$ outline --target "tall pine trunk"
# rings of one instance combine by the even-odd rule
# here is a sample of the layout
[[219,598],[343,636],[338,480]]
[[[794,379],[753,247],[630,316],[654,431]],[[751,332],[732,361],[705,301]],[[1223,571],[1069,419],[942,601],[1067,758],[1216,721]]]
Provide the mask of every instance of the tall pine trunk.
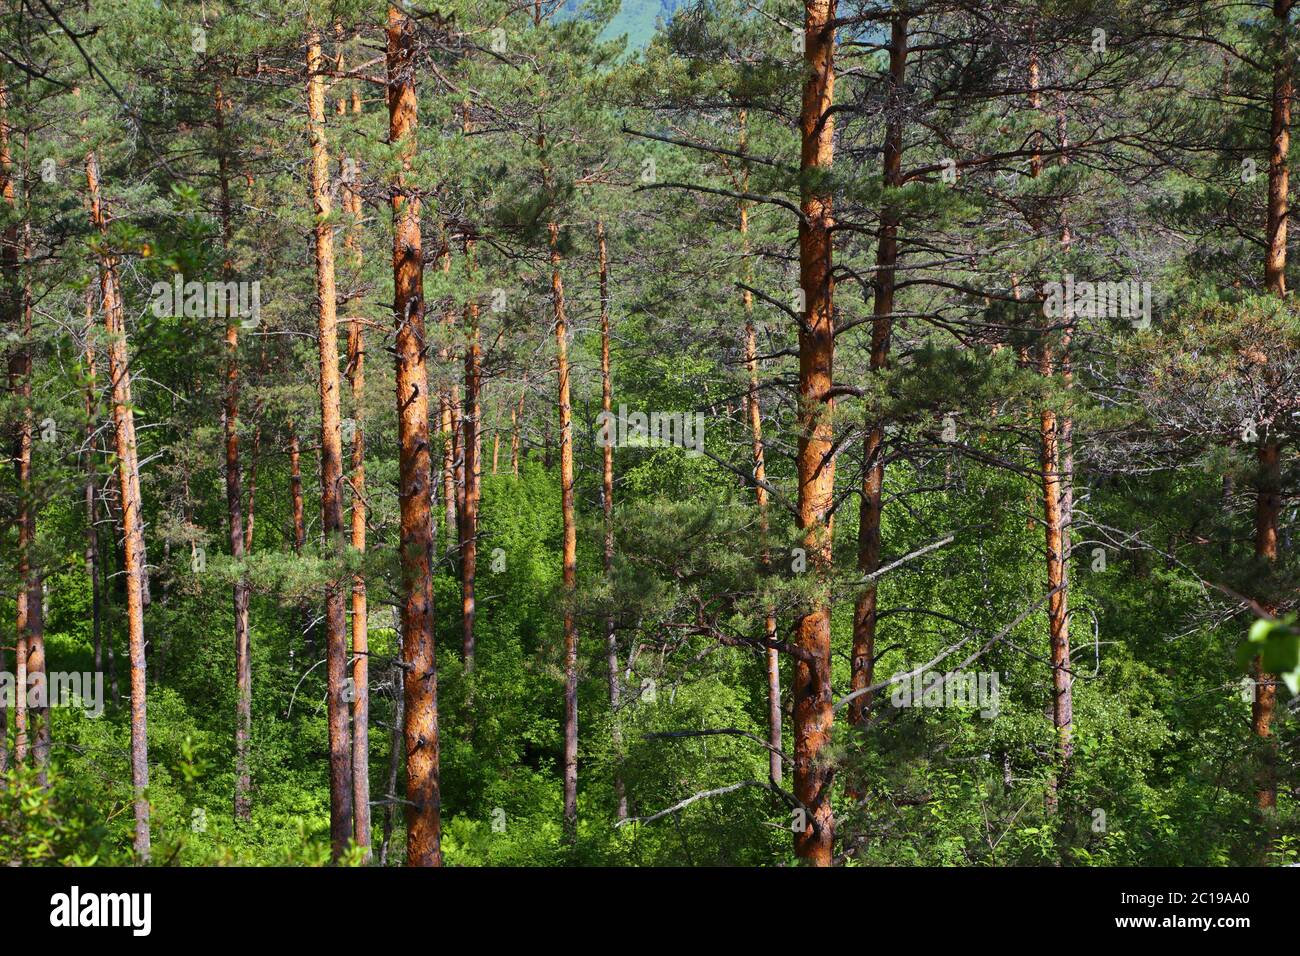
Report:
[[[364,573],[354,576],[351,600],[352,667],[353,694],[352,709],[352,780],[355,841],[369,859],[371,842],[370,780],[369,775],[369,695],[368,600]],[[351,457],[351,545],[358,552],[365,553],[367,509],[365,497],[364,376],[365,343],[361,305],[356,297],[349,298],[348,355],[347,370],[350,388],[353,425]],[[359,237],[362,208],[361,197],[355,182],[345,182],[343,188],[344,209],[351,216],[345,243],[355,278],[360,276],[363,257]],[[354,86],[351,95],[351,109],[354,116],[361,113],[361,96]]]
[[[612,614],[604,622],[608,693],[611,714],[612,742],[615,754],[614,778],[617,820],[625,820],[629,812],[622,770],[623,741],[620,708],[620,681],[617,641]],[[612,390],[610,356],[610,301],[608,283],[608,259],[606,235],[603,221],[597,221],[597,233],[600,306],[602,409],[608,422],[612,406]],[[604,520],[603,565],[606,576],[612,575],[614,554],[613,485],[613,442],[606,441],[603,447],[601,500]]]
[[[739,210],[739,230],[741,237],[745,287],[742,292],[745,323],[745,358],[748,377],[748,386],[746,403],[752,442],[756,501],[759,509],[760,535],[762,539],[762,562],[766,569],[770,563],[770,553],[767,540],[770,528],[761,411],[760,405],[756,330],[753,317],[753,295],[749,288],[753,283],[753,271],[750,253],[748,201],[741,200]],[[768,711],[769,776],[773,784],[780,784],[783,776],[781,753],[783,744],[779,654],[773,644],[777,639],[777,621],[774,608],[770,606],[765,609],[764,636],[769,645],[764,650],[764,666]],[[747,151],[747,111],[740,112],[740,152]],[[747,163],[742,170],[741,192],[749,191],[749,167]]]
[[562,622],[563,634],[564,701],[563,756],[564,832],[566,841],[572,844],[577,839],[578,711],[577,687],[578,637],[573,601],[576,588],[576,527],[574,509],[574,472],[568,350],[568,329],[559,244],[559,227],[553,218],[548,227],[549,234],[553,312],[557,349],[557,372],[560,442],[560,471],[563,536],[562,558],[563,600]]
[[[134,848],[139,862],[147,862],[150,854],[150,809],[146,793],[149,783],[147,742],[146,673],[144,620],[146,563],[136,437],[129,366],[129,353],[115,257],[107,251],[100,253],[101,296],[106,325],[112,407],[119,482],[124,549],[124,566],[131,694],[131,727],[130,756],[135,821]],[[93,151],[86,155],[85,165],[92,227],[107,237],[109,214],[100,194],[98,161]]]
[[[888,366],[894,312],[899,212],[892,196],[887,196],[881,210],[877,250],[870,361],[871,371],[879,373]],[[858,536],[858,569],[866,576],[880,570],[884,466],[884,421],[870,414],[863,452],[862,500]],[[908,51],[908,17],[900,15],[892,19],[889,49],[889,73],[882,178],[887,193],[902,186],[903,121],[901,101],[904,88]],[[851,691],[861,691],[873,685],[878,591],[874,580],[866,584],[855,601],[851,663]],[[864,693],[850,703],[849,723],[860,726],[871,706],[871,694]],[[854,794],[861,796],[861,785],[855,785]]]
[[441,866],[440,837],[439,749],[432,585],[433,529],[429,495],[430,461],[422,247],[419,198],[405,180],[416,148],[417,118],[414,53],[414,24],[395,7],[388,7],[386,56],[390,143],[400,148],[402,169],[392,187],[396,382],[399,448],[400,554],[402,573],[402,648],[405,698],[404,733],[407,758],[407,866]]
[[832,860],[834,828],[830,796],[834,773],[829,761],[832,726],[831,646],[829,578],[832,567],[832,525],[830,512],[834,497],[833,414],[832,377],[834,353],[832,254],[832,198],[825,180],[833,163],[834,25],[836,0],[805,0],[805,79],[800,117],[801,144],[800,165],[802,188],[799,239],[800,286],[807,306],[799,333],[799,389],[797,471],[798,484],[797,521],[809,571],[818,577],[817,586],[796,624],[794,680],[794,794],[805,816],[795,824],[794,849],[801,863],[828,867]]
[[[329,168],[324,122],[325,118],[324,64],[318,30],[310,31],[307,43],[307,99],[311,156],[310,183],[314,217],[314,243],[318,318],[317,335],[320,361],[322,530],[327,554],[338,558],[342,552],[342,460],[335,268]],[[344,594],[341,582],[333,579],[326,585],[325,610],[331,845],[335,860],[343,854],[353,834],[352,778],[347,681],[347,648]]]
[[[477,531],[481,486],[480,440],[481,404],[481,354],[478,301],[472,299],[465,306],[466,340],[464,366],[465,400],[462,421],[462,443],[464,458],[464,481],[463,502],[459,533],[462,592],[462,651],[465,674],[473,674],[475,666],[475,579],[477,563]],[[466,268],[471,278],[475,267],[475,240],[467,239],[465,245]],[[464,129],[469,132],[468,105]]]
[[[1280,297],[1286,296],[1287,222],[1289,207],[1289,177],[1288,162],[1293,80],[1290,56],[1287,46],[1292,0],[1274,0],[1273,7],[1277,37],[1277,58],[1272,81],[1269,176],[1266,239],[1265,285],[1268,291]],[[1280,455],[1276,436],[1265,430],[1257,453],[1259,470],[1256,491],[1255,534],[1255,555],[1272,564],[1278,556],[1278,525],[1280,509]],[[1254,660],[1255,691],[1252,706],[1252,732],[1258,739],[1270,738],[1272,717],[1276,704],[1276,676],[1262,672],[1260,658]],[[1270,739],[1266,744],[1256,797],[1257,807],[1269,811],[1276,805],[1275,746]]]
[[[249,586],[247,578],[242,573],[233,586],[236,687],[235,770],[234,815],[236,820],[251,819],[251,775],[249,767],[249,751],[251,743],[251,669],[249,619]],[[237,563],[243,560],[245,551],[238,428],[240,387],[238,353],[239,318],[228,316],[225,332],[225,482],[229,539],[232,559]],[[229,105],[219,84],[214,97],[217,136],[219,208],[223,256],[222,271],[223,283],[233,280],[232,243],[233,222],[229,177],[229,158],[225,130],[225,112]]]

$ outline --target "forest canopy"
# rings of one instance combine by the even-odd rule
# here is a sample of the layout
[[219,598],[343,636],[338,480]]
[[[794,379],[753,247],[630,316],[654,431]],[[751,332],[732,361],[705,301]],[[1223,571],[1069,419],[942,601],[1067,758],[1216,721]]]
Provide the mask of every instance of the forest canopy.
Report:
[[1298,489],[1300,322],[1289,218],[1289,146],[1299,32],[1289,0],[664,0],[403,0],[0,0],[0,433],[0,865],[706,866],[1238,866],[1300,864]]

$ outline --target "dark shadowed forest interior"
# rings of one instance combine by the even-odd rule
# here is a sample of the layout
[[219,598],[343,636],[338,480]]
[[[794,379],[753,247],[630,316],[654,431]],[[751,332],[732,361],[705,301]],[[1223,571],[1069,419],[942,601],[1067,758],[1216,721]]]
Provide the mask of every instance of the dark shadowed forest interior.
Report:
[[1300,863],[1300,306],[1288,169],[1300,12],[1276,0],[0,0],[0,864],[100,866],[1278,866]]

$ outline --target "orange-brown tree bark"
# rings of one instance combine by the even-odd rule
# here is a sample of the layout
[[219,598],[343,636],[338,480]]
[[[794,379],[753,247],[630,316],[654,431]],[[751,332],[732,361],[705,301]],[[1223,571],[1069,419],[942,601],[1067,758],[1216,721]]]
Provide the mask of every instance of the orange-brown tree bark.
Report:
[[574,469],[568,353],[568,327],[562,274],[558,224],[552,219],[548,227],[550,251],[552,299],[557,351],[557,376],[559,419],[561,504],[563,533],[562,558],[563,601],[562,622],[564,679],[563,778],[565,839],[572,844],[577,838],[578,676],[578,637],[576,619],[572,603],[576,589],[576,525],[574,509]]
[[91,224],[105,244],[99,253],[101,298],[105,318],[124,545],[124,573],[131,690],[131,730],[130,759],[134,800],[134,849],[140,862],[148,861],[150,853],[150,808],[146,793],[149,783],[147,744],[146,670],[144,620],[146,563],[136,437],[129,364],[129,353],[115,256],[107,245],[109,214],[101,196],[97,156],[93,151],[87,154],[85,163]]
[[[352,669],[352,781],[355,842],[369,857],[371,842],[370,783],[369,774],[369,696],[368,597],[364,574],[354,575],[351,599]],[[350,315],[347,345],[347,372],[350,386],[353,428],[351,455],[351,546],[358,552],[365,553],[367,510],[365,493],[364,370],[365,348],[363,318],[359,297],[351,296],[348,303]],[[350,218],[345,244],[354,276],[360,276],[363,258],[359,236],[362,202],[356,183],[345,178],[342,191],[344,207]],[[362,111],[360,92],[354,87],[350,97],[352,114],[359,115]]]
[[834,827],[830,796],[834,773],[828,757],[832,731],[831,643],[829,578],[832,567],[832,509],[834,491],[833,398],[831,393],[834,355],[832,249],[832,198],[827,179],[833,163],[834,24],[836,0],[805,0],[805,75],[800,116],[801,219],[799,226],[799,274],[806,307],[798,338],[799,364],[798,447],[796,461],[798,486],[797,523],[809,571],[819,578],[809,602],[797,619],[795,641],[797,652],[793,678],[794,792],[804,816],[795,826],[794,849],[801,863],[828,867],[832,859]]
[[[881,210],[877,249],[870,361],[872,372],[881,372],[888,366],[893,323],[898,248],[897,238],[900,216],[895,200],[887,193],[902,186],[903,116],[900,102],[904,88],[908,55],[908,17],[900,14],[892,19],[889,46],[889,71],[882,176],[887,196]],[[869,416],[863,452],[862,500],[858,533],[858,570],[870,576],[880,569],[884,473],[884,423],[878,416]],[[873,579],[866,584],[855,600],[851,662],[851,691],[863,691],[874,683],[874,670],[878,591]],[[864,693],[850,703],[849,722],[860,726],[871,706],[871,693]],[[860,782],[854,782],[853,794],[861,794]]]
[[433,530],[429,495],[430,461],[422,248],[419,195],[407,182],[411,159],[417,147],[417,104],[414,55],[414,25],[406,15],[390,5],[387,16],[386,39],[387,94],[390,142],[399,148],[403,167],[392,184],[396,383],[399,446],[400,556],[402,571],[402,653],[404,669],[404,732],[407,761],[407,866],[441,866],[440,837],[439,749],[432,582]]
[[[342,557],[342,455],[336,285],[329,164],[325,130],[324,64],[318,30],[310,31],[307,43],[307,96],[310,149],[310,185],[314,216],[314,240],[320,373],[319,386],[321,410],[321,492],[322,530],[327,554]],[[346,619],[342,581],[330,579],[325,590],[325,641],[327,680],[327,714],[329,745],[330,821],[332,852],[336,859],[343,854],[354,831],[347,663]]]
[[[1293,70],[1288,45],[1292,0],[1274,0],[1273,11],[1277,36],[1277,57],[1273,73],[1270,118],[1270,147],[1266,241],[1265,284],[1268,291],[1280,297],[1286,296],[1287,226],[1289,210],[1289,143],[1293,88]],[[1280,452],[1276,436],[1265,430],[1257,454],[1258,470],[1255,517],[1255,555],[1270,564],[1276,562],[1278,555],[1278,524],[1281,505],[1280,490]],[[1264,741],[1264,758],[1256,794],[1256,805],[1264,811],[1276,807],[1276,784],[1275,775],[1276,745],[1271,739],[1271,724],[1276,704],[1277,678],[1262,670],[1260,659],[1256,658],[1253,665],[1254,687],[1251,722],[1254,736]]]
[[[608,692],[612,721],[612,741],[616,762],[614,776],[617,820],[625,820],[629,812],[621,765],[623,744],[620,708],[620,682],[617,641],[613,616],[607,616],[604,623]],[[612,409],[612,388],[610,358],[610,302],[608,282],[608,255],[606,234],[603,221],[597,221],[598,271],[600,304],[602,408],[607,421]],[[605,442],[603,447],[601,500],[604,520],[603,566],[606,576],[612,575],[614,558],[613,483],[613,443]]]
[[[475,666],[475,579],[477,563],[477,532],[481,482],[480,444],[481,386],[481,353],[478,302],[470,301],[465,307],[466,339],[464,374],[465,384],[464,412],[461,419],[464,462],[464,481],[463,502],[459,533],[462,592],[463,660],[466,674],[472,674]],[[472,269],[474,260],[473,240],[466,243],[467,268]]]

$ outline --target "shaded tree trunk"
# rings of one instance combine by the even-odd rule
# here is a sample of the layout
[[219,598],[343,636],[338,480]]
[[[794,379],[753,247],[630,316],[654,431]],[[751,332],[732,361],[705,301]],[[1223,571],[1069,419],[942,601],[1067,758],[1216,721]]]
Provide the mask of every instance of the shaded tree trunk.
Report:
[[[604,622],[609,703],[612,717],[612,740],[616,761],[614,777],[617,819],[624,820],[628,815],[626,791],[622,773],[623,742],[620,709],[620,680],[617,642],[613,616],[608,616]],[[600,301],[602,409],[608,420],[612,407],[612,389],[610,359],[610,301],[608,285],[608,260],[606,235],[603,221],[597,221],[598,262]],[[612,576],[614,555],[613,488],[613,443],[606,441],[603,448],[601,500],[604,520],[603,564],[606,576]]]
[[[882,372],[888,365],[894,313],[899,211],[888,191],[902,187],[903,119],[901,101],[904,89],[908,52],[908,18],[903,14],[892,19],[889,48],[889,78],[882,176],[887,198],[882,206],[877,249],[870,361],[872,372]],[[867,576],[880,569],[883,498],[885,422],[870,412],[863,453],[862,501],[858,533],[858,569]],[[878,592],[875,580],[866,584],[855,600],[853,628],[851,691],[861,691],[873,685]],[[872,694],[864,693],[850,703],[849,722],[856,727],[862,724],[872,704]],[[860,782],[855,781],[850,790],[856,798],[863,794]]]
[[[464,413],[462,417],[462,443],[464,458],[463,502],[459,531],[462,594],[463,658],[465,674],[472,674],[475,666],[475,578],[477,562],[477,530],[481,480],[480,449],[480,427],[481,353],[478,302],[471,300],[465,306],[466,338],[464,369],[465,391]],[[475,264],[474,240],[467,240],[465,250],[467,269],[472,275]],[[467,119],[465,129],[470,129]]]
[[[1265,266],[1265,283],[1268,291],[1280,297],[1286,296],[1287,222],[1289,207],[1289,175],[1288,162],[1293,80],[1290,56],[1287,47],[1292,0],[1274,0],[1273,10],[1278,37],[1278,48],[1272,83],[1268,204],[1266,230],[1267,254]],[[1278,554],[1278,524],[1280,508],[1280,457],[1277,439],[1268,431],[1262,431],[1258,453],[1259,476],[1256,491],[1255,554],[1271,564],[1276,562]],[[1271,724],[1276,704],[1276,676],[1263,671],[1258,656],[1253,667],[1255,693],[1252,705],[1252,734],[1261,740],[1271,738]],[[1276,807],[1276,744],[1270,739],[1264,746],[1264,761],[1260,773],[1255,803],[1263,811]]]
[[[249,751],[251,743],[251,667],[249,621],[249,583],[242,573],[233,586],[236,685],[235,770],[234,815],[236,820],[249,820],[251,816],[251,775],[249,767]],[[225,426],[225,483],[229,540],[232,559],[237,563],[243,561],[245,549],[238,428],[240,387],[238,353],[239,318],[228,316],[225,332],[224,412]],[[233,222],[229,182],[230,174],[224,115],[228,105],[219,84],[214,97],[218,150],[219,211],[223,254],[222,273],[223,283],[233,280],[231,253]]]
[[[753,317],[753,296],[748,287],[742,293],[745,321],[745,358],[748,375],[747,410],[751,433],[756,499],[759,510],[760,535],[763,541],[762,560],[765,568],[770,567],[770,553],[768,547],[769,521],[761,411],[758,392],[759,384],[756,333]],[[764,666],[768,711],[769,777],[773,783],[780,784],[783,776],[781,754],[783,743],[779,656],[776,648],[770,645],[777,640],[777,622],[774,607],[765,608],[764,636],[769,645],[764,652]],[[749,236],[749,204],[742,199],[739,210],[739,229],[742,241],[745,285],[752,288],[753,275]],[[747,111],[740,112],[740,152],[747,151]],[[749,167],[747,163],[742,170],[741,192],[749,191]]]

